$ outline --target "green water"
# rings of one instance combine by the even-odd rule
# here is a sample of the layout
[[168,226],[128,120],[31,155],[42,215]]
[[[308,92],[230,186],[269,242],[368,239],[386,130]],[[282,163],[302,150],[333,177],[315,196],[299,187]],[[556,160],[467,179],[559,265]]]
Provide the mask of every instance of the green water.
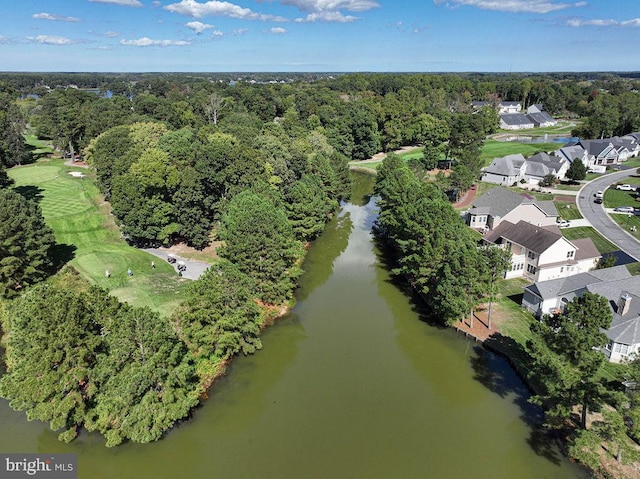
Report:
[[263,350],[252,356],[235,359],[226,377],[216,383],[207,402],[186,421],[157,443],[106,449],[100,436],[83,434],[70,445],[61,444],[43,424],[26,422],[23,414],[10,410],[4,401],[0,405],[0,452],[78,452],[80,478],[352,478],[427,478],[478,479],[575,478],[583,475],[562,457],[549,439],[529,424],[540,420],[539,411],[526,404],[527,391],[502,359],[483,351],[450,330],[436,328],[421,321],[414,305],[393,285],[372,242],[370,228],[375,215],[374,205],[363,195],[371,190],[371,179],[358,176],[355,201],[347,205],[309,252],[295,310],[265,332]]

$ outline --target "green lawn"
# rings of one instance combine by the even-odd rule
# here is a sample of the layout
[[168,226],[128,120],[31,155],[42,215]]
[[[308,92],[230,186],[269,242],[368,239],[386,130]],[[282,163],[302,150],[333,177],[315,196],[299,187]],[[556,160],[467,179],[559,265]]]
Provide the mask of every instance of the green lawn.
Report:
[[591,238],[598,250],[601,254],[608,253],[619,250],[618,248],[606,239],[591,227],[577,227],[573,228],[567,228],[562,230],[563,236],[570,240],[584,238]]
[[571,220],[584,218],[576,206],[575,201],[553,201],[561,217],[566,220]]
[[624,229],[636,238],[640,240],[640,217],[626,213],[611,213],[610,216],[612,219]]
[[[529,143],[509,142],[499,141],[487,138],[482,149],[480,158],[483,166],[488,166],[495,157],[502,157],[511,154],[522,153],[525,157],[529,157],[538,152],[545,152],[557,150],[563,146],[561,143],[554,142],[550,143]],[[528,133],[517,131],[519,132],[513,134],[528,136]]]
[[[180,279],[170,265],[138,249],[131,247],[123,240],[110,212],[108,204],[104,202],[88,170],[64,165],[63,160],[50,160],[46,159],[31,165],[9,169],[9,174],[15,181],[16,187],[21,193],[38,201],[48,225],[54,230],[59,247],[58,252],[61,257],[69,256],[71,265],[88,281],[109,290],[120,299],[138,306],[147,306],[167,315],[178,306],[188,280]],[[90,175],[84,179],[69,176],[70,171],[77,171]],[[156,259],[156,270],[151,269],[151,262]],[[128,267],[133,271],[133,278],[127,275]],[[111,275],[110,279],[105,277],[107,268]]]
[[613,208],[621,206],[634,206],[632,207],[640,206],[636,198],[636,192],[616,190],[615,187],[610,187],[605,191],[604,198],[604,206],[608,208]]

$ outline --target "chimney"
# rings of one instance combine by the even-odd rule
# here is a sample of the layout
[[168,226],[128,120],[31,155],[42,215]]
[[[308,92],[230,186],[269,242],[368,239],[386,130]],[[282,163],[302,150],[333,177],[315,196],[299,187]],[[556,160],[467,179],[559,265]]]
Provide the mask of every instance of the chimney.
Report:
[[623,293],[620,298],[617,304],[617,310],[616,312],[621,316],[623,316],[628,313],[630,307],[631,297],[628,293]]

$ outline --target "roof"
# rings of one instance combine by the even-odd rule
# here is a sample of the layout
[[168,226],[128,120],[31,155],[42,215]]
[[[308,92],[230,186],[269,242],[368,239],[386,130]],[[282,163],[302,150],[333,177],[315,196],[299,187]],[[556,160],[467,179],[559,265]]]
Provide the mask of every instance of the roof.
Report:
[[538,113],[528,113],[526,116],[532,121],[539,124],[550,123],[556,122],[556,120],[551,117],[548,113],[544,112],[540,112]]
[[548,216],[559,216],[555,203],[551,200],[540,201],[534,200],[532,203],[536,205]]
[[550,168],[546,165],[542,163],[532,162],[527,161],[527,164],[525,172],[528,175],[542,178],[548,174],[555,173],[556,170]]
[[[563,278],[549,280],[535,283],[524,288],[537,296],[546,299],[550,299],[572,293],[576,293],[581,290],[585,290],[588,286],[606,282],[627,281],[632,277],[625,265],[608,268],[594,270]],[[579,240],[573,240],[575,244]]]
[[606,139],[604,140],[580,140],[579,144],[585,148],[590,155],[599,156],[603,151],[612,146],[610,140]]
[[580,145],[574,144],[575,145],[566,146],[561,148],[555,152],[557,157],[558,156],[565,159],[571,163],[576,159],[582,159],[586,150]]
[[631,345],[640,343],[640,296],[626,291],[621,291],[620,296],[625,292],[630,299],[629,309],[623,317],[618,313],[617,308],[610,304],[612,310],[613,316],[611,325],[606,334],[613,342]]
[[526,114],[518,113],[513,113],[509,114],[500,114],[499,117],[505,124],[510,125],[529,125],[533,123],[527,116]]
[[584,238],[580,239],[574,239],[570,242],[577,248],[575,255],[575,260],[582,260],[596,258],[602,257],[600,253],[593,242],[590,238]]
[[522,154],[514,154],[503,157],[494,158],[490,165],[486,167],[484,171],[493,174],[505,176],[516,176],[520,175],[520,169],[526,160]]
[[508,240],[524,247],[538,254],[541,254],[557,242],[563,239],[562,234],[531,224],[521,220],[516,224],[505,221],[501,222],[496,229],[489,233],[485,238],[487,241],[498,244],[502,243],[502,239]]
[[522,195],[513,192],[503,187],[497,187],[489,190],[484,194],[476,198],[470,211],[471,214],[492,214],[493,216],[502,217],[524,202],[532,201]]

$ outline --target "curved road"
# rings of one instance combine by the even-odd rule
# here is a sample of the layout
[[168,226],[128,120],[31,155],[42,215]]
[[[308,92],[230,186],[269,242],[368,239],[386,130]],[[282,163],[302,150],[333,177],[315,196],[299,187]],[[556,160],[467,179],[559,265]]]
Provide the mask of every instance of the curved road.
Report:
[[604,191],[609,186],[614,183],[619,182],[625,178],[636,175],[636,167],[602,176],[586,184],[580,191],[576,202],[580,211],[585,219],[587,219],[596,230],[606,238],[637,261],[640,259],[640,243],[631,235],[611,219],[605,211],[603,204],[598,204],[594,203],[594,196],[597,191]]

